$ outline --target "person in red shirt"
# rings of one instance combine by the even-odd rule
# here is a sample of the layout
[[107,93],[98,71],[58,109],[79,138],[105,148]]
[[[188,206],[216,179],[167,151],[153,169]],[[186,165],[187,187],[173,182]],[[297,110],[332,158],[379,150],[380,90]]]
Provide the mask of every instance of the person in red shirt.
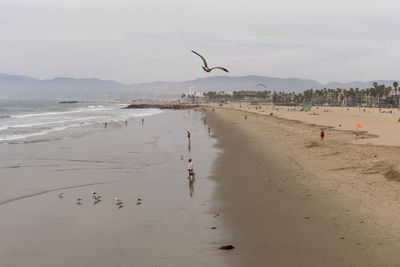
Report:
[[321,139],[324,139],[325,133],[324,134],[324,130],[325,129],[321,128],[321,132],[320,135]]

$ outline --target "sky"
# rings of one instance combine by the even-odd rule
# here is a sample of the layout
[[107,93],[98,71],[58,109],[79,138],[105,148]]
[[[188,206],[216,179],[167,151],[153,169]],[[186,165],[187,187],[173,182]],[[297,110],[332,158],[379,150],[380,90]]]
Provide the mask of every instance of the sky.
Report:
[[[306,0],[302,1],[288,0],[204,0],[200,1],[182,0],[0,0],[0,73],[24,75],[42,79],[61,77],[88,78],[93,77],[125,83],[137,83],[155,81],[180,81],[217,75],[237,76],[256,75],[284,78],[293,77],[311,79],[324,83],[331,82],[366,81],[382,79],[399,79],[400,53],[400,0]],[[223,66],[230,70],[229,74],[219,71],[206,73],[201,69],[202,60],[191,52],[191,48],[205,56],[210,66]]]

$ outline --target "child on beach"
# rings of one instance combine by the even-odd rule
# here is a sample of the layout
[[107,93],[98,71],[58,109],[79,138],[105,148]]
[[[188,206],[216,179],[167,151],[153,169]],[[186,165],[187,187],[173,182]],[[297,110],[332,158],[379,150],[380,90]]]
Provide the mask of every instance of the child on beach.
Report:
[[321,132],[320,135],[321,139],[324,139],[324,134],[325,136],[324,130],[325,129],[321,128]]
[[190,179],[192,176],[194,179],[193,164],[191,157],[188,161],[189,162],[188,167],[188,171],[189,175],[188,179]]
[[191,135],[189,131],[187,131],[187,137],[190,142],[190,139]]

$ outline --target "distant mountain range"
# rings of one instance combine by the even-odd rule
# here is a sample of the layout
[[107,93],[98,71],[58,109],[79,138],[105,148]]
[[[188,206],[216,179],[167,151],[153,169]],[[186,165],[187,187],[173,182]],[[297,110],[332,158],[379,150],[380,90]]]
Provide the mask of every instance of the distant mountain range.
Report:
[[[135,84],[123,84],[115,81],[103,80],[92,78],[79,79],[71,78],[57,78],[45,80],[41,80],[25,76],[16,75],[0,74],[0,99],[36,99],[83,100],[121,100],[143,98],[174,98],[184,93],[188,93],[189,90],[201,92],[210,91],[223,91],[227,92],[235,90],[264,90],[293,92],[301,92],[308,89],[337,88],[367,88],[371,87],[374,81],[362,82],[357,81],[348,83],[332,82],[325,85],[313,80],[296,78],[275,78],[263,76],[243,76],[237,77],[217,76],[197,79],[189,81],[171,82],[155,82]],[[378,80],[378,84],[392,85],[395,80]],[[264,84],[267,88],[259,85]]]

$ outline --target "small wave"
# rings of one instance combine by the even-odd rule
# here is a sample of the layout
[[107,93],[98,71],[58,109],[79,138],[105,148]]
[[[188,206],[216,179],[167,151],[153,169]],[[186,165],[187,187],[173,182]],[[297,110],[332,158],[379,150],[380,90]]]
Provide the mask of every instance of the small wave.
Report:
[[54,112],[34,113],[25,114],[17,115],[13,115],[7,117],[16,118],[22,118],[37,117],[42,116],[59,115],[64,114],[81,113],[87,111],[103,111],[112,110],[115,108],[106,108],[101,105],[99,106],[88,106],[88,108],[82,108],[74,110],[64,111]]
[[164,111],[157,109],[148,109],[145,111],[129,115],[131,116],[129,117],[143,117],[155,115],[159,114],[164,112]]
[[32,137],[40,136],[49,134],[53,132],[65,130],[69,128],[82,126],[94,124],[95,123],[87,123],[89,122],[82,124],[72,124],[64,126],[60,126],[49,129],[27,134],[17,134],[0,137],[0,142],[8,141],[12,141],[29,138]]
[[82,121],[87,121],[97,119],[103,119],[109,117],[107,116],[102,116],[100,117],[89,117],[73,119],[69,120],[51,121],[44,122],[38,123],[21,124],[13,125],[8,126],[8,128],[27,128],[41,126],[49,125],[54,124],[59,124],[71,122]]
[[16,140],[23,139],[31,137],[44,135],[49,133],[51,131],[47,130],[49,131],[43,131],[34,133],[26,134],[17,134],[5,136],[4,137],[0,137],[0,142],[3,141],[11,141]]
[[7,130],[8,129],[8,125],[3,125],[5,126],[0,126],[0,131],[3,130]]
[[88,108],[91,109],[104,110],[102,109],[107,110],[112,110],[112,108],[109,108],[105,109],[103,105],[89,105]]
[[30,117],[45,116],[53,115],[66,114],[75,113],[79,113],[84,111],[84,109],[78,109],[80,110],[75,110],[59,112],[54,112],[38,113],[34,113],[19,115],[13,115],[10,117],[15,118],[26,118]]
[[101,107],[97,107],[95,108],[90,108],[87,110],[92,111],[107,111],[114,110],[114,108],[107,108]]

